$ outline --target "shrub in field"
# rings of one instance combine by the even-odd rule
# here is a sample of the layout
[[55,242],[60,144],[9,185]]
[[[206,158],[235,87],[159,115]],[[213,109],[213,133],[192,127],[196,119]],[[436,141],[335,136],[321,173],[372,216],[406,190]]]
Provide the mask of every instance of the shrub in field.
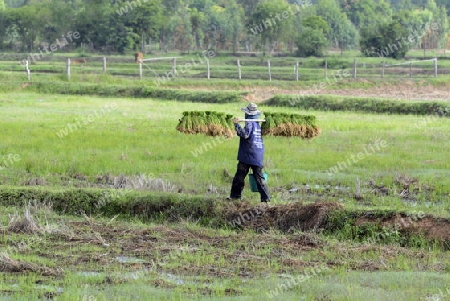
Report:
[[286,114],[282,113],[271,113],[265,112],[265,118],[266,122],[262,123],[261,130],[263,135],[281,136],[292,137],[300,137],[304,139],[310,139],[317,136],[321,133],[321,129],[316,124],[316,120],[315,116],[311,115]]
[[340,96],[308,95],[303,96],[295,95],[277,95],[264,102],[265,105],[272,106],[294,106],[303,109],[307,109],[326,111],[355,111],[377,113],[383,113],[405,115],[409,114],[420,115],[434,115],[450,117],[450,107],[442,103],[430,102],[414,102],[398,101],[370,98],[360,98],[352,97],[344,98]]

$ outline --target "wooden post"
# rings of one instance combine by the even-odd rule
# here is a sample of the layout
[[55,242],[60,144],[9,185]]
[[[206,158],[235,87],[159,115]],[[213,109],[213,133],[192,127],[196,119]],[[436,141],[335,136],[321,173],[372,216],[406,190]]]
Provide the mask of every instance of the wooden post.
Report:
[[412,67],[413,63],[411,59],[410,64],[410,78],[412,78]]
[[106,57],[103,57],[103,72],[102,70],[103,74],[106,74]]
[[297,82],[299,80],[298,71],[299,67],[299,63],[297,60],[295,67],[295,78]]
[[270,60],[268,60],[267,63],[268,67],[269,79],[270,82],[272,80],[270,66]]
[[437,57],[435,57],[434,60],[434,76],[436,79],[438,75],[437,62]]
[[177,73],[176,68],[176,58],[173,58],[173,62],[172,71],[173,77],[175,78],[177,74],[175,73]]
[[238,77],[240,81],[241,79],[241,68],[240,61],[238,58],[237,62],[238,70]]
[[327,59],[325,59],[324,72],[324,77],[327,78]]
[[356,71],[357,73],[356,69],[357,63],[356,57],[354,60],[353,69],[353,73],[352,75],[353,79],[356,79]]
[[67,78],[70,79],[70,65],[71,61],[70,63],[70,58],[67,58],[66,66],[66,70]]
[[382,66],[382,72],[381,77],[384,78],[385,68],[385,62],[383,59]]
[[142,71],[142,64],[143,64],[142,60],[139,60],[139,77],[141,80],[143,76]]
[[207,70],[207,79],[210,79],[210,65],[209,60],[210,59],[206,58]]
[[29,62],[30,61],[26,60],[25,66],[26,68],[28,82],[29,80],[30,82],[31,78],[29,67]]

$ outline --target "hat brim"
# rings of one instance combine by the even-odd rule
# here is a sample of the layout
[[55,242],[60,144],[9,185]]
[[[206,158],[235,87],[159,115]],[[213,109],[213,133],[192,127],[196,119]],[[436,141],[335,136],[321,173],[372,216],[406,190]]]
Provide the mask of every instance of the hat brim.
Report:
[[256,111],[252,111],[248,110],[248,109],[246,106],[245,108],[241,108],[242,111],[246,113],[246,114],[251,116],[261,114],[261,111],[257,110]]

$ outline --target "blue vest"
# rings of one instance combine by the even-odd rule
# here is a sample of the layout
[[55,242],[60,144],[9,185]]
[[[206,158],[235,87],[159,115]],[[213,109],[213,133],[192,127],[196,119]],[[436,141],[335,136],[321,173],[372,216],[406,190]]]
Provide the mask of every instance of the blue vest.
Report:
[[236,124],[235,126],[237,133],[240,138],[239,150],[237,159],[241,162],[246,164],[258,166],[263,167],[264,151],[264,146],[261,134],[261,128],[259,122],[246,122],[245,127],[241,128],[239,124]]

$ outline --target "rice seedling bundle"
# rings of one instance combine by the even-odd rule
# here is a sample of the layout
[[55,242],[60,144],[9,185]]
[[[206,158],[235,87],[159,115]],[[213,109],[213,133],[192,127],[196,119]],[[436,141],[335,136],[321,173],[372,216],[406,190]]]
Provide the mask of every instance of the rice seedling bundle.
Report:
[[[265,122],[261,124],[262,135],[266,135],[292,137],[299,137],[303,139],[310,139],[321,134],[321,129],[316,124],[316,118],[312,115],[305,115],[278,113],[265,113]],[[185,111],[176,129],[182,133],[191,134],[196,134],[200,133],[210,136],[221,136],[232,137],[234,133],[233,115],[212,111]]]
[[266,122],[262,123],[261,127],[262,131],[262,135],[282,136],[291,137],[299,137],[303,139],[310,139],[317,136],[321,133],[321,129],[316,124],[316,120],[315,116],[311,115],[286,114],[284,113],[272,113],[264,112]]
[[188,134],[196,134],[200,133],[205,134],[209,136],[221,136],[232,137],[234,133],[233,115],[227,115],[223,113],[212,111],[183,111],[183,117],[178,121],[180,121],[176,128],[180,132]]

